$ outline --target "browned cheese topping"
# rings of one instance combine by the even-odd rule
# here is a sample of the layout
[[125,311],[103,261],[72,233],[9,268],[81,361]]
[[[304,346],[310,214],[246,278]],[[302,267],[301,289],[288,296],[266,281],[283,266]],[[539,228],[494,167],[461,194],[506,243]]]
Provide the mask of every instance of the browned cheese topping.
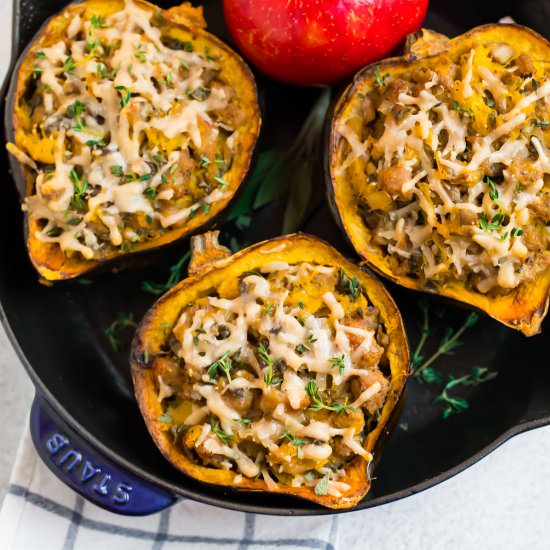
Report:
[[165,414],[159,419],[172,434],[175,442],[192,460],[208,467],[231,470],[247,478],[263,478],[270,489],[278,485],[307,486],[337,496],[350,487],[342,478],[344,465],[358,455],[370,461],[372,457],[363,447],[364,436],[375,426],[389,389],[390,373],[386,351],[388,338],[380,319],[379,311],[370,304],[357,278],[351,278],[335,267],[302,263],[273,262],[222,284],[215,295],[204,296],[184,308],[174,326],[166,327],[167,354],[152,361],[153,374],[158,385],[158,398]]

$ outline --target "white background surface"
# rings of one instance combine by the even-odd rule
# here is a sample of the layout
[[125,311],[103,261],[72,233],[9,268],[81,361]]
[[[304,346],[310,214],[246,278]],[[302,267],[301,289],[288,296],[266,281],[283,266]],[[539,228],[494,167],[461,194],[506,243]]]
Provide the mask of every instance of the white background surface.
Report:
[[[347,550],[369,548],[398,550],[425,549],[433,550],[460,549],[550,549],[550,427],[518,436],[470,469],[433,489],[405,500],[367,511],[346,514],[340,518],[340,547]],[[25,423],[32,398],[32,388],[2,329],[0,329],[0,496],[3,495],[21,431]],[[11,0],[0,0],[0,74],[3,78],[8,66],[11,37]],[[403,468],[407,468],[407,457],[403,456]],[[519,368],[529,368],[527,363]],[[6,186],[12,182],[1,182]]]

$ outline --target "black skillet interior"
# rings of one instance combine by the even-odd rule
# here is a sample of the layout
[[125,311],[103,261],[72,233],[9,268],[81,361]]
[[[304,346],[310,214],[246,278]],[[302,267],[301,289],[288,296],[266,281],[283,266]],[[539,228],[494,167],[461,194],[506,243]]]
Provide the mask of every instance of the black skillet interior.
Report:
[[[104,332],[119,312],[132,312],[139,319],[154,299],[140,290],[141,280],[165,281],[169,267],[186,249],[145,270],[98,275],[89,286],[70,283],[48,288],[39,284],[25,252],[21,228],[22,221],[3,149],[5,208],[0,219],[0,230],[4,236],[0,241],[0,298],[6,318],[27,361],[27,368],[39,391],[86,439],[138,473],[175,492],[225,507],[279,514],[317,514],[330,512],[298,500],[220,490],[199,484],[174,470],[161,456],[148,435],[133,396],[127,358],[128,346],[119,353],[113,352]],[[470,402],[469,410],[443,421],[440,406],[432,402],[440,390],[411,379],[399,424],[385,445],[370,495],[356,508],[365,508],[400,498],[430,486],[463,469],[514,433],[550,422],[550,371],[545,364],[544,336],[527,339],[485,317],[465,336],[462,348],[438,364],[449,374],[465,373],[471,366],[482,365],[499,372],[496,380],[461,392]],[[426,26],[453,36],[478,24],[493,22],[508,15],[544,34],[549,32],[550,8],[547,2],[461,1],[432,0]],[[287,148],[320,91],[279,85],[259,76],[258,82],[264,98],[264,125],[261,149]],[[20,53],[46,18],[66,5],[66,0],[15,0],[18,16],[15,20],[16,48]],[[327,240],[351,257],[355,257],[323,204],[303,229]],[[413,348],[418,340],[418,295],[389,285],[403,313]],[[268,208],[258,214],[244,240],[252,243],[279,233],[280,210]],[[220,1],[204,1],[205,11],[210,30],[230,42],[223,20]],[[434,318],[439,325],[459,325],[467,313],[447,305],[444,316]],[[176,3],[158,1],[164,8]],[[318,191],[321,195],[323,184],[320,178]],[[432,300],[436,311],[440,306]]]

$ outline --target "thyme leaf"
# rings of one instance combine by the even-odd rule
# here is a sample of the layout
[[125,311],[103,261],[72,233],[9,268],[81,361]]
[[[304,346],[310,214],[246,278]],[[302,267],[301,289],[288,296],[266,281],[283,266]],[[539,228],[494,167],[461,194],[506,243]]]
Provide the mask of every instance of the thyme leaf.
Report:
[[499,192],[497,188],[495,183],[490,177],[486,176],[485,178],[485,182],[489,187],[489,197],[494,201],[498,200],[499,196]]
[[119,336],[119,332],[127,328],[136,328],[137,326],[132,313],[127,313],[119,312],[116,319],[105,331],[106,334],[112,347],[115,351],[119,351],[122,347],[122,343]]
[[159,283],[152,281],[142,281],[141,286],[142,291],[158,296],[166,292],[176,284],[183,278],[183,270],[190,257],[190,252],[188,251],[178,262],[169,268],[169,277],[165,283]]
[[329,361],[331,364],[331,368],[338,368],[340,376],[344,375],[345,367],[345,357],[346,356],[342,355],[340,357],[336,356],[329,359]]
[[120,104],[123,109],[130,101],[132,96],[131,90],[128,88],[124,86],[115,86],[115,90],[121,92]]
[[211,428],[213,433],[218,436],[218,437],[223,443],[227,443],[227,441],[232,441],[234,438],[234,436],[224,431],[214,419],[211,419]]
[[494,379],[498,374],[490,371],[484,367],[474,366],[469,373],[458,378],[450,376],[448,381],[445,385],[440,395],[435,398],[434,403],[443,403],[443,408],[442,417],[445,419],[454,414],[462,412],[469,408],[469,403],[465,398],[451,395],[450,391],[457,386],[476,386],[480,384]]
[[352,302],[356,300],[362,291],[362,287],[356,275],[352,279],[340,268],[336,287],[336,291],[344,295],[348,295]]
[[378,67],[376,67],[374,71],[375,81],[375,86],[378,87],[382,87],[390,76],[389,72],[383,75],[384,76],[381,75]]
[[306,391],[311,399],[312,404],[308,409],[314,411],[326,410],[335,412],[339,414],[346,412],[353,412],[356,410],[348,404],[348,400],[347,396],[344,403],[335,402],[331,404],[324,403],[319,393],[319,390],[317,384],[314,380],[310,380],[306,386]]
[[462,343],[459,339],[462,334],[469,328],[475,325],[479,317],[477,314],[472,312],[468,316],[462,325],[455,331],[451,327],[447,327],[443,337],[435,353],[426,360],[414,370],[414,377],[423,378],[422,373],[436,361],[440,356],[453,354],[456,349],[460,347]]
[[210,379],[215,379],[217,375],[219,370],[223,371],[223,372],[227,378],[229,384],[232,382],[230,371],[232,365],[231,352],[229,351],[223,354],[218,360],[211,364],[207,371]]

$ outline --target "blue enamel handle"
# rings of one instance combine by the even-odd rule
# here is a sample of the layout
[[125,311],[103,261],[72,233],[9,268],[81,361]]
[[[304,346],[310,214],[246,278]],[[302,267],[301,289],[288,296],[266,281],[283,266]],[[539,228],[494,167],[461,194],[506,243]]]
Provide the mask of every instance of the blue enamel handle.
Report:
[[114,513],[137,516],[152,514],[172,505],[176,500],[176,495],[139,477],[112,461],[83,440],[52,408],[43,398],[36,396],[32,405],[30,421],[32,439],[39,455],[52,472],[63,482],[91,502]]

